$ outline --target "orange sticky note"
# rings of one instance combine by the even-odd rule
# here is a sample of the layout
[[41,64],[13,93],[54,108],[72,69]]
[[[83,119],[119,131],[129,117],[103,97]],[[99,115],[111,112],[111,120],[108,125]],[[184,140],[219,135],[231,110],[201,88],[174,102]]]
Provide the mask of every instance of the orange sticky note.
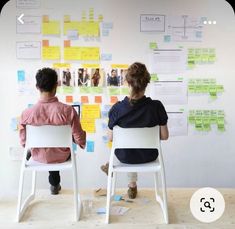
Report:
[[73,103],[73,96],[66,96],[66,103]]
[[110,103],[113,104],[117,102],[118,102],[118,100],[117,96],[111,96],[110,99]]
[[48,23],[49,21],[49,16],[47,15],[43,15],[42,19],[43,23]]
[[95,103],[102,103],[102,96],[95,96]]
[[49,47],[49,40],[42,40],[42,46],[45,47]]
[[81,103],[89,103],[89,101],[88,96],[81,96]]
[[70,47],[71,46],[70,41],[71,40],[64,40],[64,47]]

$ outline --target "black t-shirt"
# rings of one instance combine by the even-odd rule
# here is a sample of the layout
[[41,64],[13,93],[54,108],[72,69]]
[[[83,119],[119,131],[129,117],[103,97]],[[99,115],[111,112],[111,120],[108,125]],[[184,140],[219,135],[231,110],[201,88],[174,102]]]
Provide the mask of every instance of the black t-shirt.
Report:
[[[115,125],[117,125],[123,128],[144,127],[152,127],[158,125],[162,126],[167,124],[168,117],[164,107],[162,103],[157,100],[153,100],[149,97],[143,96],[141,99],[130,102],[128,97],[125,97],[123,101],[118,102],[113,106],[109,112],[109,120],[108,127],[112,130]],[[144,163],[156,160],[158,156],[158,151],[149,149],[116,149],[115,153],[117,157],[121,162],[126,163],[135,164]]]

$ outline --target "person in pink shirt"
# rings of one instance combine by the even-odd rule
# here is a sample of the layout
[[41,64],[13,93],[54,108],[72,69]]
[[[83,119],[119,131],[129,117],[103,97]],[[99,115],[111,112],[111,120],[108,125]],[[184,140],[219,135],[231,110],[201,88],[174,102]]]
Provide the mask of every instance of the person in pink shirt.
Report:
[[[23,111],[20,121],[20,129],[19,133],[20,137],[20,142],[23,147],[25,146],[26,138],[26,125],[33,125],[37,126],[44,125],[71,125],[73,138],[74,142],[80,146],[81,148],[85,148],[86,140],[86,132],[82,128],[80,123],[80,119],[78,115],[73,107],[59,102],[57,97],[55,97],[56,93],[58,77],[56,71],[50,68],[44,68],[39,70],[36,75],[36,87],[40,92],[40,100],[33,106]],[[70,158],[70,150],[67,148],[34,148],[30,150],[33,160],[43,163],[59,163],[64,162]],[[51,194],[58,194],[61,188],[60,183],[60,176],[59,171],[49,171],[49,179]]]

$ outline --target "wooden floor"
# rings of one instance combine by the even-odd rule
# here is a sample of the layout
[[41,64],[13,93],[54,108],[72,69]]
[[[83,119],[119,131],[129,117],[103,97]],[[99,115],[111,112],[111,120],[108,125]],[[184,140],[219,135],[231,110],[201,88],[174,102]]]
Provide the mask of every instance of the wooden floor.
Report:
[[[111,216],[111,225],[104,225],[104,220],[105,216],[96,213],[96,208],[105,207],[106,197],[94,197],[92,214],[88,215],[83,215],[79,222],[73,222],[74,211],[72,190],[62,190],[61,194],[56,196],[51,196],[48,190],[42,190],[38,191],[36,198],[27,210],[21,223],[15,223],[16,204],[16,200],[0,200],[0,229],[19,229],[17,228],[27,229],[32,228],[39,229],[90,228],[139,229],[141,228],[150,229],[199,229],[203,228],[220,229],[235,229],[235,189],[219,189],[225,198],[226,206],[224,214],[220,219],[213,223],[209,224],[204,224],[194,219],[190,211],[189,206],[190,199],[193,193],[197,189],[168,189],[168,201],[170,225],[164,225],[163,216],[160,207],[154,200],[154,192],[150,189],[141,189],[139,192],[138,197],[133,203],[129,203],[122,201],[118,201],[114,202],[113,206],[124,206],[131,209],[122,216]],[[122,189],[117,192],[125,197],[126,190]],[[86,195],[85,190],[81,194]]]

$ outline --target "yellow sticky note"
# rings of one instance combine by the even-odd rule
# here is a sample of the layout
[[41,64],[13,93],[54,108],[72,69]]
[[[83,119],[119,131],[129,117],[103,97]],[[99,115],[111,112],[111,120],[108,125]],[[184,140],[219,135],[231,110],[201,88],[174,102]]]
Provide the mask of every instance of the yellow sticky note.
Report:
[[99,47],[82,47],[81,50],[82,50],[81,57],[82,59],[80,60],[99,60],[100,58],[100,51]]
[[50,21],[45,23],[44,21],[42,24],[42,34],[45,35],[60,35],[60,22],[58,21]]
[[67,63],[54,63],[53,66],[53,68],[71,68],[71,64]]
[[95,133],[95,119],[89,118],[82,118],[81,121],[82,128],[88,133]]
[[81,60],[81,48],[79,47],[65,47],[64,50],[64,60]]
[[[66,35],[68,30],[77,30],[78,32],[80,23],[77,21],[72,21],[70,22],[64,22],[64,35]],[[79,34],[80,36],[80,33]]]
[[128,64],[113,64],[112,63],[111,68],[116,68],[127,69],[128,68]]
[[91,104],[93,105],[87,104],[89,105],[83,105],[82,108],[82,118],[90,118],[95,119],[100,118],[100,105],[96,104]]
[[107,143],[107,146],[110,150],[112,147],[112,141],[110,141]]
[[51,46],[47,47],[42,47],[42,59],[45,60],[56,60],[60,59],[60,47],[58,46]]
[[82,64],[82,68],[100,68],[100,64]]

